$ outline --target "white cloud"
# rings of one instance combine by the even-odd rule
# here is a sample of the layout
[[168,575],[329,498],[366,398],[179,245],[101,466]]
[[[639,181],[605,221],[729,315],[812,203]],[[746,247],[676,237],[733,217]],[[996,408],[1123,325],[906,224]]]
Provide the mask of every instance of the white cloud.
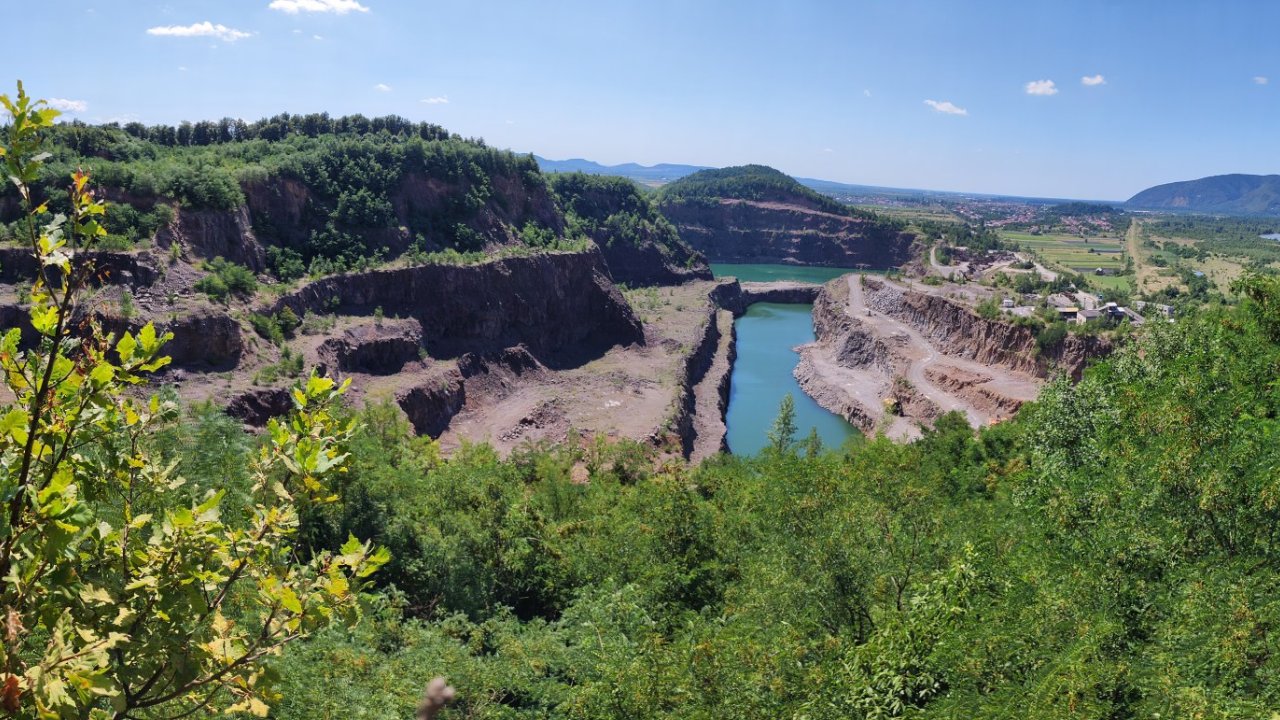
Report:
[[823,154],[824,153],[833,153],[834,151],[832,148],[828,147],[822,149]]
[[335,13],[341,15],[352,11],[369,12],[369,8],[354,0],[274,0],[268,5],[270,9],[282,11],[289,14],[295,14],[302,12]]
[[427,104],[448,104],[449,100],[447,96],[435,96],[422,99],[420,102]]
[[863,93],[865,97],[872,97],[872,92],[868,89],[864,89]]
[[1081,78],[1081,83],[1086,86],[1097,86],[1107,84],[1104,76],[1100,74],[1097,74],[1092,76],[1085,76]]
[[300,29],[293,29],[292,32],[294,34],[301,34],[304,32]]
[[58,98],[49,98],[47,101],[49,106],[55,109],[65,112],[76,113],[85,112],[88,107],[87,102],[82,100],[74,100]]
[[937,112],[952,115],[967,116],[967,110],[959,107],[948,101],[925,100],[924,103]]
[[1269,82],[1269,78],[1265,76],[1254,76],[1252,79],[1255,84],[1262,85],[1267,85]]
[[216,24],[207,21],[186,26],[160,26],[149,28],[147,34],[157,36],[182,37],[214,37],[226,42],[230,42],[249,37],[253,34],[227,27],[221,24]]
[[373,89],[380,92],[389,92],[392,90],[391,86],[384,83],[379,83],[375,85],[374,84]]
[[1057,94],[1058,90],[1053,80],[1038,80],[1036,81],[1028,82],[1025,87],[1026,93],[1030,95],[1045,96],[1049,96]]
[[178,70],[182,72],[184,72],[188,71],[188,67],[186,66],[178,66]]
[[324,37],[320,35],[317,34],[312,36],[314,40],[319,41],[323,41]]

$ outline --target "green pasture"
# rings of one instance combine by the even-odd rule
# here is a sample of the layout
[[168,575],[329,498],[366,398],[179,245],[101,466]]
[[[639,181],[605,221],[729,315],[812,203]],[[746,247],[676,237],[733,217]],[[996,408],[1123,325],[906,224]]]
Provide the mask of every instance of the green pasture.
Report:
[[1022,232],[1005,231],[1001,234],[1006,240],[1014,242],[1022,249],[1035,252],[1048,264],[1063,267],[1086,274],[1096,268],[1122,270],[1126,264],[1123,252],[1123,242],[1119,239],[1095,237],[1086,239],[1069,235],[1034,235]]

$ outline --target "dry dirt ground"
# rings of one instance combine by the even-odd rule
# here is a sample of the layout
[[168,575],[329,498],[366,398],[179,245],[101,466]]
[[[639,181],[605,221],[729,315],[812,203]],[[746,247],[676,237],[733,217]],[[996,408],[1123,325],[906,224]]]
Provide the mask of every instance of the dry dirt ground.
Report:
[[504,455],[525,441],[561,441],[571,437],[600,433],[612,439],[661,440],[674,413],[680,373],[711,307],[708,293],[715,282],[702,281],[655,289],[656,300],[651,299],[636,311],[645,317],[645,346],[614,347],[603,356],[574,369],[529,373],[510,387],[469,398],[439,440],[443,451],[450,452],[465,442],[489,442]]
[[[847,407],[851,406],[865,414],[861,425],[895,438],[908,439],[919,436],[919,422],[927,422],[945,412],[960,411],[977,427],[1007,418],[1020,403],[1035,398],[1042,381],[1026,374],[950,355],[909,324],[871,308],[858,273],[839,280],[848,286],[845,314],[886,349],[877,362],[852,368],[838,361],[832,346],[819,342],[805,346],[801,352],[806,371],[835,396],[817,399],[824,404]],[[913,284],[911,289],[951,297],[975,293],[970,286],[922,286]],[[886,412],[884,399],[897,397],[903,415]]]

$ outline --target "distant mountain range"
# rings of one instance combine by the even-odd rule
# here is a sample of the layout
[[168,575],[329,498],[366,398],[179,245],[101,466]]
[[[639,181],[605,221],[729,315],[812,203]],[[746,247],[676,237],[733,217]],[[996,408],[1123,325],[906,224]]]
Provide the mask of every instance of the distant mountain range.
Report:
[[589,160],[578,158],[563,160],[551,160],[535,155],[535,158],[543,172],[579,172],[595,175],[612,175],[626,177],[646,185],[662,185],[708,168],[703,166],[663,163],[651,166],[647,166],[634,163],[627,163],[616,165],[605,165]]
[[1127,201],[1126,208],[1181,212],[1263,216],[1280,216],[1280,175],[1262,175],[1228,174],[1159,185],[1140,192]]

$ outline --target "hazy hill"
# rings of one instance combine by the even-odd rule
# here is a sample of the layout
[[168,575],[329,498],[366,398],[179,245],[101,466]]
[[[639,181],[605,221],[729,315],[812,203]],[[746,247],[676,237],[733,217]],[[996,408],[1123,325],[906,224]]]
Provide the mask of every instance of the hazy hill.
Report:
[[647,166],[635,163],[627,163],[611,166],[580,158],[564,160],[550,160],[536,155],[534,156],[542,171],[546,173],[564,173],[579,172],[592,175],[609,175],[625,177],[647,185],[662,185],[707,168],[702,166],[662,163],[651,166]]
[[1126,202],[1129,208],[1245,215],[1280,215],[1280,175],[1262,175],[1230,174],[1160,185],[1141,191]]

